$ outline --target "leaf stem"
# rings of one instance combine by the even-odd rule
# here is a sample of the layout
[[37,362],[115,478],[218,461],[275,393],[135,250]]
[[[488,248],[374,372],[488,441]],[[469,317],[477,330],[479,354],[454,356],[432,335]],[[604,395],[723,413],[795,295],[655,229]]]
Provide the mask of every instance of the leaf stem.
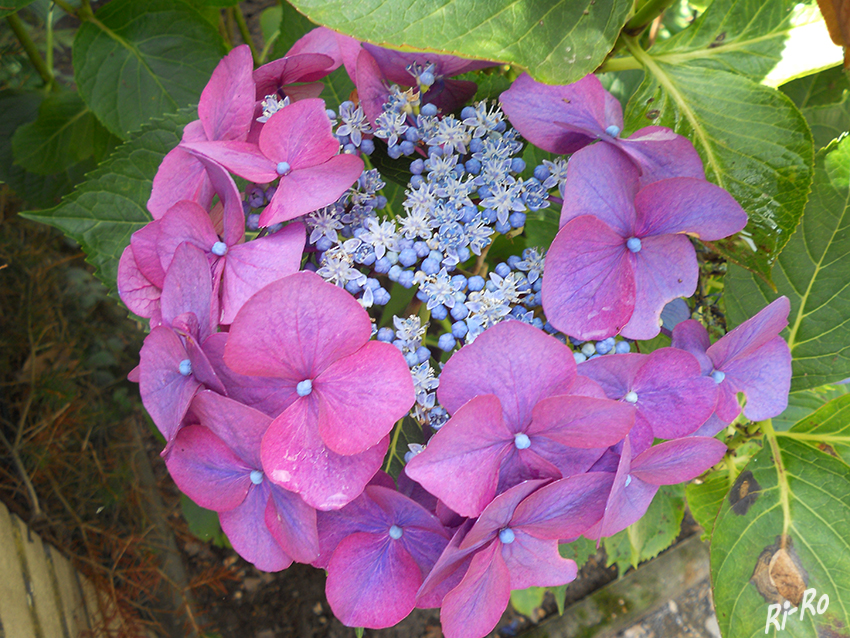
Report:
[[636,12],[632,18],[627,22],[623,30],[626,34],[636,35],[642,31],[654,20],[663,13],[666,9],[678,0],[647,0]]
[[274,44],[280,35],[280,31],[278,28],[265,44],[259,58],[258,64],[262,65],[265,61]]
[[17,13],[6,16],[6,21],[22,46],[31,63],[45,83],[47,87],[52,88],[55,83],[55,78],[36,47],[27,30]]
[[780,496],[780,501],[783,512],[783,529],[782,536],[783,546],[787,535],[790,522],[790,513],[789,490],[787,479],[787,474],[785,469],[777,439],[777,434],[772,426],[772,421],[769,419],[761,422],[762,428],[770,445],[773,458],[778,477],[778,485]]
[[635,58],[631,56],[625,56],[627,57],[614,58],[606,60],[597,70],[599,73],[621,71],[639,69],[643,68],[642,64]]
[[234,8],[233,14],[241,36],[245,44],[249,46],[255,66],[259,66],[261,59],[256,49],[244,16],[238,3]]
[[77,16],[77,11],[74,7],[69,4],[64,0],[53,0],[54,4],[59,7],[68,14],[73,16]]

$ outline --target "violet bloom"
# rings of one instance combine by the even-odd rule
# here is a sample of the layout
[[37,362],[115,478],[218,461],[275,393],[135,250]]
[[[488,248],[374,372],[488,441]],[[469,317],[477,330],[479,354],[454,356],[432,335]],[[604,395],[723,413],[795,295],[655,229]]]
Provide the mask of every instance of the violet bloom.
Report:
[[782,413],[787,406],[791,380],[791,354],[788,345],[779,334],[787,325],[790,306],[788,298],[783,296],[777,299],[753,317],[738,326],[711,346],[705,327],[693,320],[680,323],[673,329],[673,346],[692,353],[700,362],[702,373],[713,379],[718,386],[719,394],[715,421],[705,425],[711,429],[700,433],[712,436],[734,420],[742,410],[737,399],[737,392],[743,392],[747,399],[743,412],[748,419],[761,421]]
[[562,332],[583,340],[603,339],[619,333],[631,339],[651,339],[660,332],[660,312],[671,299],[690,296],[696,289],[698,270],[695,249],[686,235],[709,241],[726,237],[742,229],[747,221],[746,213],[726,191],[703,180],[685,177],[660,180],[641,189],[639,170],[622,152],[608,144],[595,144],[574,154],[569,163],[559,230],[547,254],[541,301],[549,321]]
[[494,325],[451,357],[441,373],[438,400],[453,416],[431,439],[423,452],[412,458],[404,471],[458,514],[473,517],[481,513],[497,494],[526,479],[559,478],[583,472],[592,466],[607,447],[623,439],[635,423],[632,407],[606,399],[569,395],[576,377],[574,356],[568,347],[536,328],[516,320]]
[[378,629],[392,626],[407,616],[414,607],[419,588],[448,543],[449,534],[437,518],[416,502],[390,488],[379,485],[369,485],[359,497],[340,510],[319,513],[319,538],[321,554],[314,565],[328,569],[326,594],[335,616],[346,625]]
[[255,183],[266,183],[281,178],[274,195],[260,216],[260,226],[268,226],[306,214],[334,202],[353,184],[363,171],[363,161],[357,156],[345,154],[339,155],[339,141],[333,136],[323,100],[312,98],[293,103],[274,113],[262,128],[259,137],[259,146],[244,141],[200,141],[184,144],[185,148],[200,157],[206,158]]
[[199,119],[185,126],[181,143],[165,156],[154,179],[152,191],[147,206],[155,220],[161,218],[172,205],[181,200],[192,200],[208,210],[214,193],[212,185],[201,162],[186,150],[185,144],[189,143],[213,141],[245,141],[254,119],[255,85],[252,77],[253,61],[248,45],[242,45],[235,48],[219,62],[201,95],[198,107]]
[[205,389],[192,402],[192,414],[201,424],[187,426],[180,430],[165,460],[170,473],[178,487],[200,506],[218,512],[222,530],[240,555],[262,571],[278,571],[286,568],[294,561],[309,563],[317,558],[319,547],[315,510],[307,505],[298,495],[273,484],[265,478],[260,459],[261,440],[272,420],[262,413]]
[[562,558],[558,551],[558,539],[579,536],[600,519],[612,484],[612,475],[604,473],[590,473],[550,483],[540,480],[525,481],[497,496],[474,523],[470,521],[459,529],[420,589],[417,605],[424,608],[441,606],[441,625],[446,638],[482,638],[494,628],[508,604],[511,591],[536,586],[556,586],[568,583],[576,577],[577,567],[574,561]]
[[318,509],[338,509],[357,497],[380,466],[388,444],[387,437],[396,421],[412,407],[415,397],[410,371],[399,350],[390,344],[370,340],[371,322],[367,313],[351,295],[310,272],[300,272],[270,284],[254,295],[240,310],[229,331],[224,356],[225,363],[237,374],[275,378],[293,402],[272,423],[262,443],[262,465],[270,480],[301,495],[307,503]]
[[688,353],[672,348],[663,348],[648,354],[614,354],[583,362],[578,367],[580,373],[598,382],[609,397],[635,409],[635,426],[630,435],[634,455],[651,446],[654,438],[673,439],[693,434],[714,411],[717,401],[716,384],[702,375],[698,360]]
[[161,302],[162,312],[161,325],[154,327],[145,339],[141,352],[138,376],[142,403],[170,446],[196,393],[203,385],[223,394],[225,390],[201,347],[216,325],[210,317],[217,315],[217,305],[212,304],[212,281],[208,262],[202,251],[189,243],[183,243],[177,249],[164,280]]
[[552,86],[537,82],[524,72],[500,98],[500,104],[512,125],[530,142],[541,149],[558,154],[574,153],[597,139],[624,152],[640,168],[640,186],[644,187],[655,181],[675,177],[705,178],[702,161],[690,141],[665,127],[653,126],[642,128],[626,139],[619,137],[623,127],[622,109],[619,101],[606,91],[597,77],[591,74],[570,85]]
[[584,533],[587,538],[596,539],[613,535],[639,520],[643,516],[661,485],[673,485],[691,480],[721,461],[727,450],[726,444],[716,439],[705,437],[689,437],[657,444],[632,458],[632,450],[628,438],[624,442],[617,468],[602,520]]

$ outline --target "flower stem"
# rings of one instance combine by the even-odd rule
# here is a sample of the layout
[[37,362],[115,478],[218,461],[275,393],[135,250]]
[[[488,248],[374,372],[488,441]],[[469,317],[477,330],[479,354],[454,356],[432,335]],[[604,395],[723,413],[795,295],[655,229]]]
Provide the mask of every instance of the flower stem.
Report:
[[664,12],[667,8],[673,4],[677,0],[647,0],[636,12],[634,16],[627,22],[624,28],[624,32],[631,35],[636,35],[645,29],[653,20]]
[[31,38],[24,24],[16,13],[6,16],[6,21],[21,44],[30,61],[45,83],[48,88],[53,88],[55,84],[55,78],[49,67],[41,56],[35,44]]
[[239,5],[235,5],[233,14],[241,36],[244,42],[249,46],[255,66],[257,66],[261,63],[261,59],[256,49],[244,16]]
[[597,69],[599,73],[621,71],[639,69],[643,67],[638,60],[631,56],[625,56],[627,57],[613,58],[607,60]]
[[58,6],[64,11],[70,15],[77,16],[77,11],[74,7],[69,4],[64,0],[53,0],[53,3]]

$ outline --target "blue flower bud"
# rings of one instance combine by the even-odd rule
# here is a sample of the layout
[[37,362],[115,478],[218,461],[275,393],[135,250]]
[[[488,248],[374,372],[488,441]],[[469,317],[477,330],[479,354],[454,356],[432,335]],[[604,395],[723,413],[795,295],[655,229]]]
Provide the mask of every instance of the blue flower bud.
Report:
[[217,256],[221,257],[227,254],[227,246],[224,242],[218,241],[212,245],[211,252]]
[[512,255],[508,257],[506,264],[513,270],[517,268],[517,264],[522,260],[520,256],[516,255]]
[[510,170],[514,173],[521,173],[525,170],[526,166],[525,161],[518,157],[514,157],[511,161],[511,166]]
[[626,341],[621,341],[616,343],[615,350],[616,354],[624,354],[630,352],[630,343]]
[[388,274],[389,279],[394,282],[397,282],[399,277],[402,272],[402,268],[399,264],[395,264],[389,269]]
[[511,226],[508,222],[504,224],[498,221],[497,221],[495,225],[495,229],[497,233],[503,234],[507,234],[511,230]]
[[420,138],[419,131],[414,127],[409,127],[405,132],[404,136],[405,140],[412,142],[417,142]]
[[425,181],[422,175],[412,175],[409,181],[410,186],[415,189],[421,186]]
[[483,277],[476,275],[469,277],[467,284],[468,290],[472,292],[484,290],[483,289],[486,283]]
[[418,362],[420,364],[427,362],[431,356],[430,352],[428,348],[424,346],[420,346],[416,351]]
[[713,380],[719,385],[725,378],[725,373],[719,370],[713,370],[710,375]]
[[468,332],[468,327],[464,321],[458,321],[452,325],[452,334],[455,338],[459,340],[464,338]]
[[469,173],[473,175],[479,175],[481,168],[481,164],[479,160],[475,158],[472,158],[464,164],[465,170]]
[[464,303],[456,303],[451,310],[451,314],[452,318],[458,321],[465,319],[469,315],[469,311],[467,307]]
[[367,155],[371,155],[374,152],[375,148],[374,142],[370,139],[364,139],[361,141],[360,148],[361,152]]
[[412,367],[419,364],[419,360],[418,355],[414,352],[407,352],[404,356],[406,362],[409,367]]
[[411,141],[405,140],[399,145],[401,150],[402,154],[407,155],[412,154],[415,150],[415,144]]
[[401,157],[402,153],[402,150],[400,145],[389,146],[387,152],[388,156],[393,159],[397,159]]
[[356,281],[352,280],[346,283],[344,287],[346,291],[353,295],[355,295],[363,290],[362,288]]
[[613,137],[617,137],[620,133],[621,131],[620,127],[619,127],[615,125],[608,125],[610,126],[606,127],[605,132],[609,135]]
[[449,333],[445,333],[440,336],[438,342],[438,346],[442,351],[448,352],[454,349],[456,345],[456,341],[453,335]]
[[626,243],[627,248],[633,253],[638,253],[641,249],[641,240],[636,237],[630,237]]
[[539,165],[534,168],[533,175],[539,182],[544,182],[551,174],[548,168],[544,165]]
[[254,470],[250,472],[250,478],[251,482],[255,485],[260,485],[263,481],[264,476],[262,470]]
[[178,370],[182,376],[188,376],[192,374],[192,367],[190,359],[185,359],[179,362]]
[[411,288],[414,282],[414,278],[415,276],[413,270],[403,270],[398,278],[398,283],[405,288]]
[[431,309],[431,316],[435,319],[439,321],[445,319],[448,315],[448,309],[444,305],[440,304]]
[[316,245],[316,249],[322,252],[329,250],[333,246],[333,242],[327,236],[322,236],[317,240]]
[[282,161],[277,164],[276,169],[277,174],[281,176],[287,175],[291,171],[291,167],[288,162]]
[[638,395],[634,390],[630,391],[623,397],[625,401],[632,404],[636,404],[638,400]]
[[419,175],[423,172],[424,168],[424,161],[420,158],[419,158],[410,163],[410,172],[414,175]]
[[402,266],[406,267],[410,267],[418,261],[418,256],[416,252],[413,248],[404,248],[399,254],[399,262]]
[[394,524],[389,529],[388,535],[393,539],[397,540],[401,538],[403,534],[402,528]]
[[471,255],[470,251],[467,247],[463,246],[458,248],[456,252],[457,252],[458,258],[460,262],[464,262],[468,260]]
[[475,118],[476,114],[475,107],[471,106],[465,106],[461,112],[461,119],[468,119]]
[[394,339],[395,335],[393,329],[388,327],[383,327],[378,330],[376,336],[377,340],[383,342],[387,343],[391,343]]
[[385,289],[379,286],[373,293],[373,300],[376,305],[385,305],[389,302],[391,298],[389,292]]
[[421,265],[421,270],[427,275],[434,275],[440,271],[440,261],[434,259],[430,257],[424,259]]
[[432,104],[425,104],[420,108],[420,113],[425,116],[432,117],[437,115],[438,110],[436,106]]
[[381,274],[384,274],[388,273],[393,264],[390,261],[390,260],[385,256],[375,262],[374,267],[375,271]]
[[494,267],[494,272],[501,277],[505,277],[511,272],[511,268],[505,262],[500,262]]
[[587,360],[587,358],[583,353],[579,352],[574,352],[573,354],[576,364],[582,363],[583,362]]
[[509,223],[512,228],[520,228],[524,226],[526,222],[526,214],[521,212],[512,212],[509,217]]
[[581,348],[581,352],[587,357],[589,357],[596,353],[596,348],[593,342],[586,342]]

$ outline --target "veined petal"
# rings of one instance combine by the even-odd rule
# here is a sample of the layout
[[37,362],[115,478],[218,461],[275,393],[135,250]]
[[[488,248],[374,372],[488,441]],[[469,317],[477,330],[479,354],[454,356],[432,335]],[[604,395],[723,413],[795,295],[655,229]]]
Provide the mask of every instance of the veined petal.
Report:
[[[311,82],[322,78],[338,67],[341,63],[335,63],[332,55],[315,52],[293,55],[291,51],[287,56],[268,63],[256,69],[253,73],[253,78],[256,85],[255,100],[262,100],[266,95],[276,94],[278,90],[291,83],[298,82]],[[331,38],[333,48],[338,48],[335,39]],[[285,88],[284,94],[289,95]],[[305,40],[306,35],[300,40]]]
[[607,144],[595,144],[575,153],[569,161],[564,189],[564,199],[560,219],[560,226],[582,215],[593,215],[606,223],[621,237],[633,237],[636,218],[635,197],[638,192],[640,171],[626,155],[614,146]]
[[485,636],[496,626],[510,599],[510,573],[501,554],[502,543],[495,542],[475,554],[464,577],[458,585],[444,597],[440,618],[445,638],[467,638],[471,636]]
[[510,573],[510,589],[525,589],[529,587],[541,587],[558,586],[571,582],[576,578],[578,571],[575,561],[561,557],[558,548],[558,539],[545,540],[527,533],[524,529],[511,527],[515,535],[513,542],[501,546],[501,554]]
[[762,346],[776,337],[788,324],[787,318],[790,311],[790,301],[784,296],[777,299],[755,315],[738,326],[707,349],[707,353],[717,369],[725,369],[728,363],[736,359],[747,357]]
[[138,268],[133,255],[132,247],[128,245],[123,252],[119,262],[117,282],[118,293],[121,299],[130,311],[142,317],[150,318],[159,307],[160,303],[161,289],[147,279]]
[[283,378],[297,383],[306,379],[314,379],[333,362],[351,354],[360,348],[369,340],[371,333],[371,322],[366,312],[352,296],[344,290],[324,281],[316,274],[309,272],[298,272],[266,286],[245,303],[232,324],[225,350],[225,361],[232,370],[240,374]]
[[583,215],[572,220],[562,227],[556,236],[547,255],[542,292],[543,307],[550,322],[562,332],[583,340],[607,338],[616,334],[629,322],[636,307],[636,292],[635,273],[624,238],[619,235],[605,222],[591,215]]
[[603,137],[604,140],[615,145],[630,157],[641,169],[640,186],[644,187],[653,182],[674,177],[689,177],[705,180],[702,161],[691,142],[686,138],[675,133],[669,128],[657,126],[650,126],[638,130],[627,139]]
[[408,476],[419,483],[455,511],[464,516],[478,516],[496,495],[500,464],[505,455],[514,447],[514,438],[502,417],[502,406],[495,395],[483,395],[474,398],[461,407],[430,441],[425,450],[412,458],[404,470]]
[[158,223],[159,229],[157,240],[157,251],[162,269],[167,271],[180,244],[187,242],[207,253],[211,251],[212,247],[219,239],[214,229],[208,213],[196,203],[188,201],[181,201],[171,207]]
[[198,112],[208,140],[244,140],[250,128],[253,114],[254,98],[253,62],[250,49],[246,44],[233,49],[220,61],[203,91],[199,101]]
[[296,222],[270,235],[230,247],[226,256],[222,282],[222,310],[221,323],[227,325],[232,323],[240,309],[251,296],[267,285],[299,270],[306,237],[304,225]]
[[316,98],[302,100],[289,105],[274,113],[265,124],[260,134],[259,147],[264,156],[276,164],[280,162],[287,162],[293,171],[308,168],[325,163],[339,151],[339,141],[333,136],[330,121],[326,113],[324,101]]
[[725,238],[743,229],[747,222],[747,215],[734,198],[725,190],[704,180],[687,177],[679,177],[655,182],[640,190],[635,199],[638,220],[636,229],[638,236],[684,233],[709,241]]
[[631,255],[633,266],[636,290],[633,314],[621,331],[622,336],[632,339],[651,339],[659,334],[661,326],[661,311],[668,302],[678,297],[689,297],[695,292],[698,275],[698,267],[695,251],[689,239],[682,235],[658,235],[641,238],[642,246],[639,252]]
[[414,607],[417,592],[423,580],[418,566],[399,540],[391,539],[387,534],[379,535],[360,532],[347,537],[338,545],[328,566],[328,576],[326,590],[328,601],[336,617],[346,625],[378,629],[393,626],[407,616]]
[[364,166],[363,161],[354,155],[343,154],[331,157],[323,163],[301,169],[295,169],[281,179],[272,200],[260,215],[260,226],[268,226],[295,218],[333,203],[353,184],[362,173]]
[[338,455],[324,444],[318,434],[318,417],[317,410],[311,397],[305,397],[298,400],[273,421],[263,440],[261,451],[264,472],[271,481],[290,491],[297,492],[312,507],[322,510],[339,509],[357,497],[380,467],[388,445],[388,437],[372,448],[361,453],[349,456]]
[[706,352],[711,345],[707,331],[704,326],[697,321],[693,320],[686,320],[676,325],[672,332],[672,347],[686,351],[696,357],[700,365],[702,375],[709,375],[713,368],[713,364]]
[[627,405],[607,399],[597,399],[588,397],[558,396],[542,400],[534,407],[532,423],[527,431],[528,436],[543,437],[571,447],[582,448],[601,448],[616,444],[626,436],[634,423],[634,413]]
[[789,347],[782,337],[777,336],[746,356],[733,359],[722,368],[726,376],[721,385],[728,383],[734,392],[744,392],[747,398],[746,404],[743,409],[745,416],[754,421],[761,421],[778,415],[784,411],[787,406],[791,380],[791,355]]
[[688,437],[658,444],[634,458],[631,463],[630,473],[635,477],[654,485],[671,485],[691,480],[719,462],[727,451],[726,445],[717,439],[700,437]]
[[347,455],[363,452],[376,444],[391,431],[396,421],[404,416],[415,402],[414,388],[408,365],[398,349],[390,344],[370,340],[354,353],[330,364],[313,382],[313,390],[318,398],[319,414],[318,431],[326,445],[336,453]]
[[184,242],[177,249],[166,275],[161,298],[162,319],[165,324],[172,324],[178,316],[188,313],[193,313],[197,319],[199,330],[199,340],[203,341],[212,331],[212,281],[209,263],[203,251],[188,242]]
[[491,394],[497,396],[503,408],[505,422],[513,435],[519,432],[531,421],[533,407],[544,397],[568,393],[575,377],[575,361],[571,350],[541,330],[517,321],[501,322],[486,330],[471,344],[464,346],[449,359],[441,374],[437,395],[441,404],[452,414],[468,401],[478,395]]
[[[150,197],[146,205],[155,220],[160,218],[177,202],[183,200],[194,201],[206,209],[210,206],[213,196],[213,189],[204,167],[199,160],[179,144],[166,155],[160,165],[154,178]],[[201,122],[197,122],[199,129]],[[191,124],[185,128],[190,129]]]
[[273,420],[259,411],[209,390],[203,390],[196,395],[192,404],[192,411],[196,418],[228,446],[251,470],[261,468],[260,447],[265,432]]
[[265,514],[269,497],[269,487],[262,484],[251,487],[247,496],[240,506],[219,514],[222,531],[226,534],[235,551],[246,560],[262,571],[274,572],[286,569],[292,562],[292,558],[287,555],[277,543],[265,523]]
[[230,171],[244,178],[256,183],[266,183],[277,179],[276,163],[264,155],[258,146],[248,142],[236,141],[205,141],[184,143],[183,148],[195,155],[216,162]]
[[315,509],[306,504],[300,496],[275,485],[269,485],[270,496],[264,516],[265,522],[272,535],[287,555],[297,562],[310,563],[318,557],[319,547],[317,528],[317,513]]
[[201,425],[191,425],[183,428],[178,432],[165,460],[170,474],[181,491],[202,507],[215,511],[225,511],[235,508],[243,502],[253,484],[249,476],[254,467],[242,460],[217,436],[209,429]]

